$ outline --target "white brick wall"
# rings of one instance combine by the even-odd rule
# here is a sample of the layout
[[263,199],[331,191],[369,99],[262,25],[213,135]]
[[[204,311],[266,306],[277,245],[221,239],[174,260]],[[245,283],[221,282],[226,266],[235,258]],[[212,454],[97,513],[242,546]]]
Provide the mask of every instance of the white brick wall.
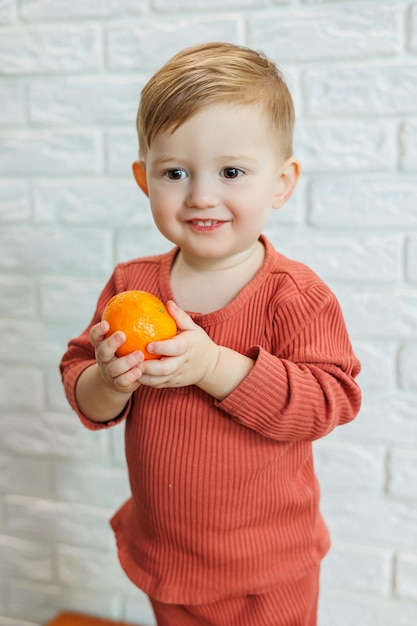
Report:
[[82,429],[64,399],[56,367],[69,337],[81,331],[90,317],[96,297],[116,261],[170,248],[153,226],[145,198],[136,189],[129,170],[137,150],[134,123],[140,90],[150,73],[177,50],[195,42],[217,39],[246,44],[265,50],[282,66],[294,93],[298,118],[295,146],[303,166],[303,177],[295,196],[281,212],[272,214],[267,233],[282,251],[309,264],[333,287],[340,299],[355,347],[362,362],[363,409],[358,419],[315,445],[317,470],[322,483],[322,504],[333,538],[333,548],[324,563],[319,626],[416,626],[417,616],[417,3],[410,0],[185,0],[0,0],[0,465],[0,626],[40,626],[64,608],[154,625],[147,599],[127,581],[118,564],[108,518],[128,493],[123,450],[123,428],[96,434]]

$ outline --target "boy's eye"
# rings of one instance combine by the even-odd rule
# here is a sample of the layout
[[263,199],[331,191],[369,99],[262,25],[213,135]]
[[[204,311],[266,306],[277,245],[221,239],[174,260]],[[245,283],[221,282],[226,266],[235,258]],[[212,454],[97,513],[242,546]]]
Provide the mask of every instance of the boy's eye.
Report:
[[164,174],[165,176],[171,180],[178,181],[176,180],[181,180],[186,177],[186,173],[184,170],[180,169],[170,169],[172,170],[167,170]]
[[227,179],[234,179],[239,177],[244,173],[239,168],[231,167],[227,167],[222,170],[222,176]]

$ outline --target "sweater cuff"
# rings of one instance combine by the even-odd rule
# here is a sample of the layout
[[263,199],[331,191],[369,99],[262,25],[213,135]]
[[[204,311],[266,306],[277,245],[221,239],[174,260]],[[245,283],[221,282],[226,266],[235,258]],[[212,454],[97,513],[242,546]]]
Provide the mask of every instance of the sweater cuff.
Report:
[[80,375],[89,367],[95,364],[96,360],[91,360],[89,361],[77,362],[67,367],[65,373],[64,384],[64,388],[68,402],[78,416],[82,424],[89,430],[102,430],[114,426],[125,419],[130,409],[131,401],[131,397],[122,412],[115,418],[106,422],[97,422],[92,420],[82,413],[77,402],[75,392],[77,382]]
[[238,387],[229,394],[225,399],[218,403],[218,407],[226,412],[242,423],[246,423],[254,421],[254,416],[259,414],[261,405],[265,403],[265,413],[269,414],[271,406],[271,385],[275,386],[274,399],[274,404],[277,404],[277,397],[276,388],[279,387],[279,380],[280,368],[277,368],[276,363],[277,359],[269,354],[266,350],[259,346],[253,346],[246,352],[246,356],[255,360],[255,366]]

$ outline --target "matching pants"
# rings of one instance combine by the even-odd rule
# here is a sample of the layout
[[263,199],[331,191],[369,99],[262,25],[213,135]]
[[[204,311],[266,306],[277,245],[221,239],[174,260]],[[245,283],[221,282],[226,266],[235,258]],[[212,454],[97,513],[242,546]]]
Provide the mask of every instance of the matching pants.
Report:
[[207,604],[193,605],[185,605],[165,604],[150,598],[158,626],[317,626],[317,611],[319,588],[319,576],[320,568],[318,567],[301,579],[283,585],[261,594],[233,597]]

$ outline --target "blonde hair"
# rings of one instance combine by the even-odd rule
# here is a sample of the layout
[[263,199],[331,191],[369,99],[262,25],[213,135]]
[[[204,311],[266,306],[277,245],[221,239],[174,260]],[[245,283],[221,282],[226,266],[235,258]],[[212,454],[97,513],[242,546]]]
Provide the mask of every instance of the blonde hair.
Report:
[[169,130],[173,132],[196,113],[211,105],[224,103],[242,105],[258,102],[263,104],[266,116],[272,128],[279,132],[279,151],[286,157],[292,156],[292,145],[294,121],[294,107],[290,92],[278,67],[262,53],[240,46],[228,43],[213,42],[187,48],[174,56],[153,75],[143,88],[137,118],[137,126],[141,159],[144,158],[153,140],[160,132]]

